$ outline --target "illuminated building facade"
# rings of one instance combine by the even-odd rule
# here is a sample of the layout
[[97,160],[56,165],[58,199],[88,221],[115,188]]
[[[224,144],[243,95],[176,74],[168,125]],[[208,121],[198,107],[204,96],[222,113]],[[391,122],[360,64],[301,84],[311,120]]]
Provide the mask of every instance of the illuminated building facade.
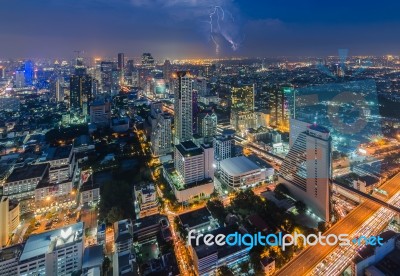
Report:
[[174,74],[174,110],[175,116],[174,120],[175,128],[174,143],[178,144],[185,141],[191,140],[193,136],[193,84],[194,78],[189,72],[179,71]]
[[324,127],[316,125],[310,125],[304,131],[299,133],[284,160],[280,169],[280,182],[284,183],[294,197],[305,202],[316,215],[323,220],[330,222],[330,198],[331,192],[332,160],[331,138],[329,130]]

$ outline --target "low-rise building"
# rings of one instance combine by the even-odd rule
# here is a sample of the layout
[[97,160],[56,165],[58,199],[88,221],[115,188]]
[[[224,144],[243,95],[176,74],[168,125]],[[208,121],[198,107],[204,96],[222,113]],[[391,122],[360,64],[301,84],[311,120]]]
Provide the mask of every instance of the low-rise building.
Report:
[[[236,245],[232,246],[226,244],[223,246],[219,246],[215,244],[211,246],[206,246],[201,238],[199,240],[200,242],[198,246],[190,246],[192,253],[194,264],[195,269],[198,275],[206,276],[211,275],[221,266],[226,266],[231,267],[241,262],[248,260],[249,256],[247,248],[241,245],[241,246]],[[223,234],[226,236],[234,232],[232,229],[226,228],[219,228],[210,232],[208,232],[216,236],[219,234]]]
[[19,208],[21,215],[35,210],[35,190],[38,184],[45,179],[47,179],[49,174],[49,164],[39,164],[37,165],[26,165],[19,167],[14,168],[11,174],[7,178],[3,185],[3,195],[13,200],[17,200],[19,203]]
[[159,207],[157,195],[156,190],[153,183],[152,183],[138,187],[135,186],[135,208],[136,214],[138,218],[142,218],[148,216],[154,215],[159,213]]
[[91,175],[86,182],[81,185],[80,190],[80,204],[86,206],[94,206],[99,203],[100,199],[100,188],[98,184],[93,180],[93,176]]
[[126,252],[130,252],[132,248],[133,244],[133,230],[132,223],[130,220],[126,219],[114,223],[114,237],[115,251],[118,255],[119,254]]
[[87,247],[85,248],[83,256],[82,270],[82,274],[86,276],[95,271],[99,273],[96,275],[102,275],[102,265],[104,260],[103,247],[102,245],[92,245],[94,246]]
[[136,220],[133,225],[133,238],[135,242],[143,243],[144,242],[155,238],[158,232],[162,229],[162,225],[168,225],[168,223],[166,223],[167,219],[165,216],[158,214],[154,214],[156,215],[149,216],[139,219]]
[[266,169],[260,167],[245,156],[240,156],[227,159],[220,162],[220,168],[219,175],[218,179],[224,184],[232,188],[237,189],[244,189],[249,187],[254,186],[266,180],[267,176]]
[[275,260],[273,258],[267,257],[265,257],[260,260],[261,266],[264,272],[264,275],[268,276],[272,276],[275,272]]
[[358,179],[353,181],[353,187],[358,190],[365,193],[372,193],[374,189],[378,187],[380,182],[379,178],[374,177],[369,175],[363,175],[365,176],[360,176]]
[[208,232],[219,227],[217,220],[214,219],[209,211],[206,207],[204,207],[197,210],[192,211],[179,215],[178,217],[180,221],[183,226],[188,232],[193,230],[196,232]]
[[[393,231],[389,230],[378,235],[383,239],[382,245],[373,246],[371,245],[367,245],[357,252],[358,253],[352,262],[352,275],[365,275],[365,269],[377,263],[383,259],[387,255],[396,248],[396,241],[398,237],[398,233]],[[385,275],[383,274],[377,274],[380,275]]]

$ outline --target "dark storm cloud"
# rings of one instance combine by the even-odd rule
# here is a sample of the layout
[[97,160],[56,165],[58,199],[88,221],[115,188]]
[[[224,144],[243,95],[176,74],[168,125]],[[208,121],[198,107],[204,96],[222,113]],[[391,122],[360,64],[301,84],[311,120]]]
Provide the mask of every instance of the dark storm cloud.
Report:
[[[399,30],[400,22],[398,15],[400,3],[393,1],[389,4],[355,0],[346,2],[341,0],[325,3],[316,0],[294,1],[286,1],[174,0],[169,1],[155,0],[20,0],[18,1],[1,1],[0,6],[0,57],[57,56],[72,56],[75,49],[84,50],[90,55],[114,56],[116,52],[123,51],[130,55],[137,55],[144,51],[151,51],[157,57],[211,56],[215,55],[214,37],[221,45],[221,56],[240,55],[244,56],[303,55],[316,55],[335,54],[337,48],[349,48],[351,53],[384,54],[390,52],[399,53],[400,38],[397,34]],[[220,28],[215,28],[213,38],[210,34],[209,15],[216,6],[221,6],[228,14]],[[238,51],[233,51],[229,38],[239,45]],[[213,16],[214,24],[217,18]]]

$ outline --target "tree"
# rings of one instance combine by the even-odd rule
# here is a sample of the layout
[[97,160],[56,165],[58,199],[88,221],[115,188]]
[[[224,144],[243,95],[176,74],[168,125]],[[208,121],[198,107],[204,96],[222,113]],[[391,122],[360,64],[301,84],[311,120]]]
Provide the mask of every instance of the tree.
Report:
[[324,221],[320,221],[319,223],[318,221],[318,230],[321,232],[325,232],[326,230],[326,223]]
[[132,195],[133,191],[131,186],[128,182],[122,181],[108,181],[110,182],[105,182],[101,188],[101,198],[99,208],[100,206],[100,219],[104,219],[108,218],[108,214],[114,207],[118,209],[111,212],[110,218],[114,219],[122,216],[122,218],[131,218],[134,210],[133,205],[133,197]]
[[290,195],[290,193],[288,189],[284,184],[280,183],[281,184],[278,184],[275,188],[274,192],[277,193],[281,193],[286,195]]
[[295,206],[297,210],[299,213],[303,213],[305,212],[307,208],[306,204],[302,201],[299,200],[295,202]]
[[226,211],[224,207],[223,202],[217,199],[212,200],[207,202],[207,207],[208,209],[214,217],[218,219],[221,223],[223,223],[226,216]]
[[121,207],[112,207],[110,211],[107,213],[107,217],[106,218],[107,222],[112,224],[123,219],[124,219],[123,211],[119,208]]
[[180,234],[181,238],[185,240],[186,240],[188,233],[187,229],[182,225],[179,218],[177,217],[175,217],[174,221],[176,229]]
[[234,275],[230,269],[226,266],[222,266],[218,268],[216,275],[219,276],[234,276]]

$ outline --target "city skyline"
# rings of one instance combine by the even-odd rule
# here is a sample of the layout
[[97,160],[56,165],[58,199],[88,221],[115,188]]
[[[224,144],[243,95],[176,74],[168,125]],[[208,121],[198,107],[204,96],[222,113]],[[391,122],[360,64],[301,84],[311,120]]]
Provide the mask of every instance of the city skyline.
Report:
[[352,55],[374,55],[397,54],[400,50],[398,46],[399,40],[394,31],[400,27],[400,21],[395,11],[400,7],[399,2],[388,5],[376,5],[371,1],[353,1],[349,3],[338,1],[331,6],[322,5],[316,1],[279,3],[271,1],[260,3],[222,0],[214,1],[181,0],[163,1],[119,0],[115,1],[93,0],[81,2],[60,0],[54,1],[43,0],[33,2],[24,0],[17,2],[4,2],[0,11],[0,22],[5,26],[0,33],[2,40],[0,47],[0,58],[61,57],[69,58],[75,56],[74,50],[84,51],[89,56],[113,56],[118,52],[123,52],[130,56],[136,56],[145,51],[156,53],[156,58],[211,57],[255,57],[292,56],[318,56],[335,55],[338,48],[348,48]]

